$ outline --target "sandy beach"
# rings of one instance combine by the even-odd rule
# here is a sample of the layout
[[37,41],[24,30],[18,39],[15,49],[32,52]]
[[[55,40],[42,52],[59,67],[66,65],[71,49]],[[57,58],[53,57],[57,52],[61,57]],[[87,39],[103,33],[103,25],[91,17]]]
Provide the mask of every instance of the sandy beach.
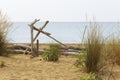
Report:
[[[71,55],[65,56],[64,55],[60,56],[60,57],[58,62],[49,62],[42,60],[41,56],[31,59],[30,60],[30,55],[18,54],[17,55],[13,55],[10,57],[0,57],[0,61],[1,60],[5,62],[5,67],[1,68],[0,69],[0,75],[1,73],[0,78],[2,80],[80,80],[80,77],[84,77],[88,74],[81,69],[74,66],[74,64],[76,60],[75,56],[69,56]],[[115,66],[113,70],[114,74],[117,79],[115,80],[120,80],[120,68],[119,66]],[[109,76],[102,76],[106,78]],[[109,80],[113,80],[112,78]]]
[[30,56],[28,55],[20,54],[18,55],[14,55],[10,57],[0,57],[0,61],[1,60],[5,61],[5,64],[6,66],[2,68],[0,68],[0,74],[1,74],[0,76],[1,80],[79,80],[80,76],[85,76],[86,73],[83,73],[79,71],[79,68],[77,68],[73,65],[76,59],[75,57],[71,56],[61,56],[58,62],[47,62],[43,60],[42,60],[41,56],[36,58],[30,59]]

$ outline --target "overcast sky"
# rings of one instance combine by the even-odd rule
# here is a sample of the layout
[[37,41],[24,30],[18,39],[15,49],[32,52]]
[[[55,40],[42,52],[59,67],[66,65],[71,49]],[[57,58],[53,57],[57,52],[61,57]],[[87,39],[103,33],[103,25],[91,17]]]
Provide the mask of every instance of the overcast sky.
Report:
[[[15,21],[30,21],[36,18],[40,18],[43,21],[47,20],[54,21],[86,21],[91,19],[92,20],[94,15],[95,19],[96,17],[96,21],[120,21],[120,0],[0,0],[0,8],[2,11],[3,12],[7,14],[10,19],[10,20]],[[87,18],[86,20],[86,16],[87,14]]]

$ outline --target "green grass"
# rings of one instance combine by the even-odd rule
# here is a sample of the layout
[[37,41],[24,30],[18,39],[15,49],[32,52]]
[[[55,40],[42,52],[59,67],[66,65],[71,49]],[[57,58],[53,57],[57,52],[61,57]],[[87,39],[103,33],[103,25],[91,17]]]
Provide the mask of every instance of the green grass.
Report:
[[88,76],[84,77],[86,78],[81,77],[80,80],[102,80],[102,78],[98,75],[94,73],[89,73]]

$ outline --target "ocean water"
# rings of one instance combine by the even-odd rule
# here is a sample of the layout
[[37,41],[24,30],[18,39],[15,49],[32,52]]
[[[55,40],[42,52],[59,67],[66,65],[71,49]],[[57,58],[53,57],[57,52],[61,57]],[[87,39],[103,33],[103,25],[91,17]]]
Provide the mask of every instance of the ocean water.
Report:
[[[86,26],[87,26],[87,30],[89,29],[90,25],[90,23],[88,22],[49,22],[45,28],[42,30],[50,33],[52,34],[50,35],[63,43],[81,43],[82,41],[83,33]],[[9,30],[8,37],[9,42],[16,43],[30,43],[30,27],[27,25],[31,22],[14,22],[12,26]],[[114,33],[115,34],[119,34],[120,30],[120,23],[118,22],[97,22],[97,23],[100,27],[102,33],[104,37],[105,38]],[[53,43],[56,42],[45,35],[41,33],[38,38],[40,43]],[[38,22],[40,23],[36,23],[35,25],[38,29],[40,27],[45,23],[43,22]],[[35,30],[34,32],[34,37],[37,32]],[[86,34],[87,36],[87,32],[86,30]]]

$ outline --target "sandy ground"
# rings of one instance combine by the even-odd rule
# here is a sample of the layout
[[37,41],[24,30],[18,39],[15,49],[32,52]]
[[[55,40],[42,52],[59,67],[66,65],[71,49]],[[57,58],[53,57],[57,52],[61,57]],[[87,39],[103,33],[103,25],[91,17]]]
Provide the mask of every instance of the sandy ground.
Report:
[[[6,66],[2,68],[0,68],[0,80],[80,80],[80,76],[81,77],[88,75],[83,71],[78,68],[77,68],[73,65],[76,60],[77,59],[73,56],[61,56],[58,62],[47,62],[43,60],[42,60],[41,56],[31,59],[30,60],[30,55],[19,54],[17,55],[13,55],[10,57],[0,57],[0,61],[1,60],[5,61],[5,64]],[[115,73],[117,73],[117,75],[119,75],[120,73],[120,67],[116,66],[114,69]],[[120,80],[120,76],[118,76],[118,78],[115,80]],[[112,80],[112,78],[110,79]],[[116,74],[115,75],[116,77]]]
[[76,59],[72,56],[61,56],[58,62],[47,62],[43,60],[40,60],[43,58],[39,57],[35,58],[32,59],[31,60],[29,55],[19,54],[20,55],[15,55],[9,58],[4,57],[0,57],[0,60],[6,61],[5,62],[6,67],[0,68],[0,80],[79,80],[80,76],[83,76],[84,74],[80,72],[78,68],[77,68],[73,65]]

